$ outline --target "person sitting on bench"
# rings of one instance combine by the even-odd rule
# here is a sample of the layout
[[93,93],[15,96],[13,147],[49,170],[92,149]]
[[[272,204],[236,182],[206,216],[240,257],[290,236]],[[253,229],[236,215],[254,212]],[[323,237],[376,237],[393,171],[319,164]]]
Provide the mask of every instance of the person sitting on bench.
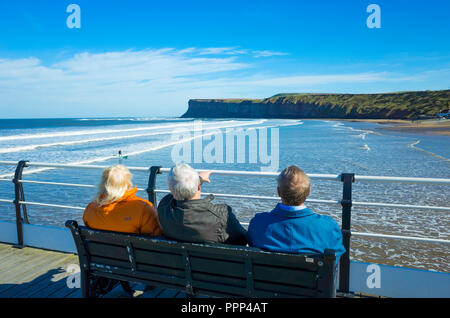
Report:
[[214,198],[212,196],[201,199],[201,184],[204,182],[210,182],[209,178],[210,172],[203,172],[197,173],[193,168],[186,164],[179,164],[171,168],[168,177],[168,185],[171,193],[165,196],[159,204],[157,209],[161,226],[165,237],[180,241],[188,242],[207,243],[220,243],[242,245],[247,245],[246,231],[239,222],[232,211],[231,207],[225,204],[214,204],[210,201]]
[[341,230],[337,222],[327,215],[321,215],[315,213],[304,205],[305,201],[311,190],[309,177],[301,169],[296,166],[289,166],[281,172],[278,178],[278,193],[281,198],[281,202],[270,212],[259,213],[254,216],[249,225],[248,230],[248,235],[249,245],[273,251],[296,253],[324,253],[325,249],[332,249],[336,251],[336,260],[346,251],[342,243],[342,235]]
[[114,165],[104,170],[99,187],[99,191],[97,196],[86,208],[83,215],[83,220],[86,226],[95,229],[157,236],[161,236],[162,232],[157,213],[150,202],[136,196],[137,188],[132,186],[131,179],[132,175],[128,169],[123,165]]

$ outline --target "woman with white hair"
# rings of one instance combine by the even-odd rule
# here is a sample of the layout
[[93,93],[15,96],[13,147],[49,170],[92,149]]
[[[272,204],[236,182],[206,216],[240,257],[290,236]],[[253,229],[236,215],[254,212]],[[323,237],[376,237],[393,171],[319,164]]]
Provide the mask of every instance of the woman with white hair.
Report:
[[166,195],[161,201],[158,207],[158,213],[160,222],[165,236],[172,239],[188,242],[197,242],[220,243],[246,245],[247,243],[246,231],[237,219],[232,211],[231,207],[225,204],[214,204],[210,201],[214,198],[212,196],[201,199],[201,184],[204,182],[210,182],[209,178],[210,172],[202,172],[198,173],[187,164],[178,164],[169,171],[168,178],[168,184],[171,194]]
[[84,212],[83,219],[86,226],[96,229],[130,233],[144,234],[157,236],[162,234],[157,214],[151,203],[136,196],[137,188],[133,186],[131,181],[132,175],[128,169],[123,165],[114,165],[104,170],[98,189],[98,195],[86,208]]

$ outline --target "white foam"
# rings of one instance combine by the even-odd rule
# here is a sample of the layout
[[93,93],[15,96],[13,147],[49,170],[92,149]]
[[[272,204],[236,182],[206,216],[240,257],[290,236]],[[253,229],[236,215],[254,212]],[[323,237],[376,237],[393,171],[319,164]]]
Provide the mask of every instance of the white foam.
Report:
[[[213,131],[214,132],[200,134],[190,138],[184,138],[176,141],[168,142],[155,146],[141,150],[127,153],[123,153],[128,156],[128,157],[145,153],[161,149],[177,144],[186,142],[205,136],[213,135],[217,132]],[[81,161],[73,162],[67,162],[63,164],[74,165],[90,164],[92,163],[105,161],[116,158],[116,155],[112,155],[108,156],[100,157]],[[247,122],[242,122],[231,125],[218,126],[205,129],[203,130],[207,130],[226,128],[260,124],[265,122],[267,120],[261,120],[257,121]],[[31,169],[23,172],[23,175],[33,174],[46,171],[56,169],[54,168],[49,168],[41,168]],[[0,175],[0,178],[9,178],[14,176],[14,172],[9,174]],[[236,122],[235,120],[231,122]]]
[[412,143],[408,144],[409,147],[415,150],[423,152],[434,157],[447,162],[450,162],[450,159],[439,155],[437,154],[415,146],[416,145],[420,143],[420,140],[418,140]]
[[[29,151],[42,148],[46,148],[60,146],[64,146],[82,144],[96,142],[134,138],[159,135],[163,135],[172,133],[172,131],[167,131],[163,132],[157,132],[141,134],[129,135],[108,137],[88,139],[69,141],[64,141],[52,143],[42,144],[36,144],[24,146],[9,148],[4,149],[0,150],[0,154]],[[250,125],[248,124],[244,124],[226,125],[225,128],[230,127]],[[224,128],[220,126],[214,127],[205,127],[204,130],[209,130],[213,129]],[[177,132],[188,132],[194,129],[183,129],[181,130],[177,130]],[[258,124],[253,122],[249,124]]]
[[[47,138],[62,137],[77,136],[99,134],[114,133],[118,133],[138,131],[144,131],[148,130],[163,129],[174,128],[192,125],[193,121],[189,121],[191,122],[173,124],[171,125],[163,124],[165,125],[155,125],[143,127],[124,129],[93,129],[83,130],[64,132],[40,133],[41,134],[25,134],[5,136],[0,137],[0,141],[22,140],[27,139]],[[234,120],[227,121],[204,122],[202,126],[215,124],[220,123],[232,123],[237,122]]]

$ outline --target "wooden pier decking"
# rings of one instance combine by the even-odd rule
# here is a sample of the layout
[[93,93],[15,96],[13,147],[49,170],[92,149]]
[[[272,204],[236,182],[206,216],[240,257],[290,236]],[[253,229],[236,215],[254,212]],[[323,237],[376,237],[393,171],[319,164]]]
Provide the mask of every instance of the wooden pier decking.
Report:
[[[77,255],[39,249],[30,247],[16,248],[12,245],[0,243],[0,298],[77,298],[81,297],[81,290],[78,288],[69,288],[67,284],[67,279],[72,273],[68,272],[68,267],[72,264],[79,265]],[[144,285],[138,284],[132,284],[131,286],[134,291],[133,297],[146,298],[185,298],[187,294],[174,290],[164,289],[156,287],[150,290],[146,290]],[[105,298],[116,297],[129,297],[119,285],[106,295]]]

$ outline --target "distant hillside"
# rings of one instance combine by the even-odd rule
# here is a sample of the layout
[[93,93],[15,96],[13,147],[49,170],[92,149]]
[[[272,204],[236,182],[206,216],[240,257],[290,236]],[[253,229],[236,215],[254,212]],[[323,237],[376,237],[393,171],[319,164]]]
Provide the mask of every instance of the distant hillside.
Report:
[[414,119],[426,116],[432,116],[443,110],[448,110],[450,106],[450,90],[441,90],[437,91],[418,91],[372,94],[331,94],[297,93],[278,94],[266,99],[195,99],[189,100],[189,107],[186,113],[181,117],[194,118],[325,118],[372,119]]

